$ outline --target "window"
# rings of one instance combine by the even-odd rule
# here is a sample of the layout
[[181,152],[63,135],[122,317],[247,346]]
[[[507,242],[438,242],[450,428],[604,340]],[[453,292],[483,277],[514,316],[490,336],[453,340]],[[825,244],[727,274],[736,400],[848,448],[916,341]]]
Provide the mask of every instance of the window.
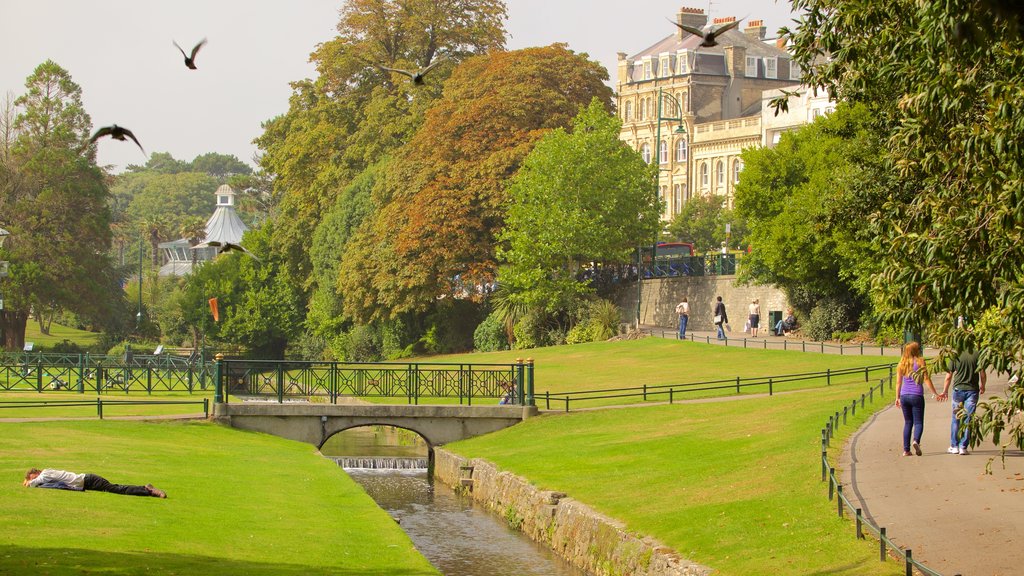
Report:
[[790,63],[790,80],[800,80],[802,77],[802,71],[800,67],[796,62],[791,60]]
[[676,71],[677,75],[680,75],[689,73],[689,54],[687,50],[678,51],[676,63],[677,61]]
[[639,103],[638,110],[638,119],[641,121],[645,120],[646,112],[646,99],[641,99]]
[[773,57],[764,57],[765,73],[765,77],[773,79],[777,78],[777,58]]
[[648,59],[644,61],[644,79],[647,80],[651,79],[652,75],[652,61]]
[[701,164],[700,172],[701,184],[702,188],[709,188],[709,165],[705,162]]
[[624,121],[632,121],[632,101],[626,101],[624,108]]
[[660,142],[659,156],[659,160],[660,164],[667,164],[669,159],[669,151],[665,141],[664,140]]
[[807,121],[812,122],[821,116],[821,110],[817,108],[813,109],[809,111],[809,117]]
[[682,183],[682,196],[684,200],[689,200],[689,195],[688,186],[685,182],[683,185]]
[[746,64],[745,77],[757,77],[757,57],[746,56]]
[[673,213],[677,214],[681,211],[682,199],[681,185],[676,183],[673,187]]
[[687,160],[688,152],[687,142],[685,138],[681,138],[676,141],[675,158],[676,162],[684,162]]
[[720,186],[724,185],[725,181],[725,177],[724,164],[721,160],[718,160],[716,168],[716,185]]
[[742,172],[743,164],[741,159],[735,159],[733,165],[733,183],[735,184],[739,183],[740,175],[741,170]]
[[230,204],[230,200],[229,196],[225,195],[219,195],[218,198],[218,204],[221,205],[228,205]]
[[651,162],[651,151],[649,143],[644,143],[641,147],[641,154],[644,162],[650,164]]

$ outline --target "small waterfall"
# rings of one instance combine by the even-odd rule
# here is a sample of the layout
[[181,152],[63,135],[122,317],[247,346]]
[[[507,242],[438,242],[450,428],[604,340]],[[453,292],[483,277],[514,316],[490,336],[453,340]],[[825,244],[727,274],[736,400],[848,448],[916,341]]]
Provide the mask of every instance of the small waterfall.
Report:
[[340,457],[331,456],[330,458],[336,462],[343,468],[350,469],[381,469],[402,470],[427,469],[429,460],[425,457],[375,457],[371,456],[361,457],[340,456]]

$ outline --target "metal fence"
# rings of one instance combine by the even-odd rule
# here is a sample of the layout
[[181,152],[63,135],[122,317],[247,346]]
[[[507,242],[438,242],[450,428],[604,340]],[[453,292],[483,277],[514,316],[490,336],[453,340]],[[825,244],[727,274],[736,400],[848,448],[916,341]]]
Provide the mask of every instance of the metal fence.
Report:
[[19,353],[0,355],[0,391],[62,391],[108,393],[142,392],[146,393],[180,391],[191,393],[207,391],[213,387],[213,365],[195,356],[189,358],[167,355],[136,355],[132,357],[82,354]]
[[[771,336],[754,338],[730,336],[730,332],[726,332],[726,338],[722,341],[708,334],[699,337],[691,330],[684,339],[695,342],[716,343],[727,346],[757,349],[828,353],[837,353],[841,355],[857,355],[898,356],[902,354],[902,347],[861,343],[851,344],[836,344],[817,341],[794,340],[786,336],[779,337]],[[679,339],[677,330],[672,330],[667,329],[651,329],[651,334],[666,338]],[[771,329],[767,326],[766,331]]]
[[893,391],[893,379],[891,375],[888,379],[880,379],[878,385],[872,385],[867,392],[843,407],[841,412],[837,411],[830,417],[821,431],[821,482],[828,482],[829,501],[835,500],[837,513],[840,518],[844,518],[844,512],[848,511],[854,515],[856,535],[857,539],[865,539],[865,529],[877,536],[879,543],[879,560],[884,563],[891,554],[901,559],[905,563],[906,576],[912,576],[915,568],[921,573],[930,576],[943,576],[912,557],[912,549],[902,549],[889,538],[886,527],[880,527],[863,515],[862,509],[855,506],[843,492],[843,487],[836,476],[835,469],[829,463],[827,450],[836,431],[840,425],[846,425],[847,418],[855,415],[859,404],[861,409],[865,408],[867,403],[873,403],[876,389],[880,399],[884,397],[886,385]]
[[104,419],[104,406],[184,405],[195,405],[202,406],[205,417],[209,417],[209,398],[204,398],[200,400],[140,400],[106,399],[97,396],[95,400],[24,400],[0,401],[0,409],[37,408],[68,407],[96,407],[98,419]]
[[676,384],[654,385],[570,392],[553,394],[547,391],[538,395],[537,400],[543,402],[546,409],[550,410],[552,405],[563,405],[565,411],[569,412],[571,403],[579,404],[586,401],[617,399],[638,399],[642,402],[667,402],[672,403],[677,399],[684,399],[685,395],[703,391],[722,391],[727,390],[735,394],[763,392],[773,396],[777,385],[804,381],[823,380],[825,386],[862,380],[868,383],[873,375],[881,372],[891,379],[895,364],[889,363],[876,365],[818,372],[747,378],[738,377],[718,380]]
[[303,361],[263,361],[222,359],[216,362],[218,373],[215,402],[227,402],[229,395],[248,397],[267,397],[281,402],[296,398],[308,399],[321,398],[331,403],[337,403],[340,397],[375,397],[404,398],[408,404],[418,404],[421,398],[451,398],[468,405],[483,399],[496,399],[505,404],[533,405],[533,361],[508,364],[410,363],[359,363]]
[[652,262],[645,262],[642,268],[644,279],[686,276],[736,275],[738,257],[735,253],[725,254],[716,253],[701,256],[661,257],[657,258]]

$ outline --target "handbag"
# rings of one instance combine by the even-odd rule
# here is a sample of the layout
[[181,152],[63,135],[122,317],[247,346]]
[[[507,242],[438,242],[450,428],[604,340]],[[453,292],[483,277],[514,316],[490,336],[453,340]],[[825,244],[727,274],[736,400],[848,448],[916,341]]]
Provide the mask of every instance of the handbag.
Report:
[[722,322],[722,315],[718,314],[714,316],[714,324],[721,324]]

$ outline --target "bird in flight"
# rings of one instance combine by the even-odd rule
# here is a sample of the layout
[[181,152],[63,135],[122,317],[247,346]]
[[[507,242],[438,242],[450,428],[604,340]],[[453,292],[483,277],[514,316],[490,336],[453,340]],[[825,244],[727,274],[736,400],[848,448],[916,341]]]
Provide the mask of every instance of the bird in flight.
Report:
[[195,62],[196,55],[202,46],[208,41],[204,38],[191,49],[191,54],[187,54],[176,42],[172,40],[175,47],[177,47],[184,57],[184,61],[187,68],[194,70],[197,69]]
[[198,249],[208,247],[216,248],[218,255],[221,254],[232,251],[239,251],[244,253],[255,260],[260,261],[257,257],[241,245],[228,242],[224,242],[212,240],[198,244],[192,247],[194,249]]
[[696,28],[681,24],[670,19],[669,21],[679,28],[684,31],[702,38],[701,47],[712,47],[718,45],[717,37],[726,32],[738,26],[741,19],[734,20],[717,28],[707,26],[703,29]]
[[135,136],[129,129],[113,124],[113,125],[100,128],[95,133],[90,139],[89,143],[94,143],[100,138],[104,136],[109,136],[113,139],[126,142],[126,138],[130,138],[140,149],[145,155],[145,151]]
[[447,59],[442,57],[436,60],[427,66],[415,72],[406,71],[406,70],[390,68],[377,64],[377,67],[382,70],[401,74],[410,77],[415,85],[424,85],[426,74],[439,64],[445,61]]

